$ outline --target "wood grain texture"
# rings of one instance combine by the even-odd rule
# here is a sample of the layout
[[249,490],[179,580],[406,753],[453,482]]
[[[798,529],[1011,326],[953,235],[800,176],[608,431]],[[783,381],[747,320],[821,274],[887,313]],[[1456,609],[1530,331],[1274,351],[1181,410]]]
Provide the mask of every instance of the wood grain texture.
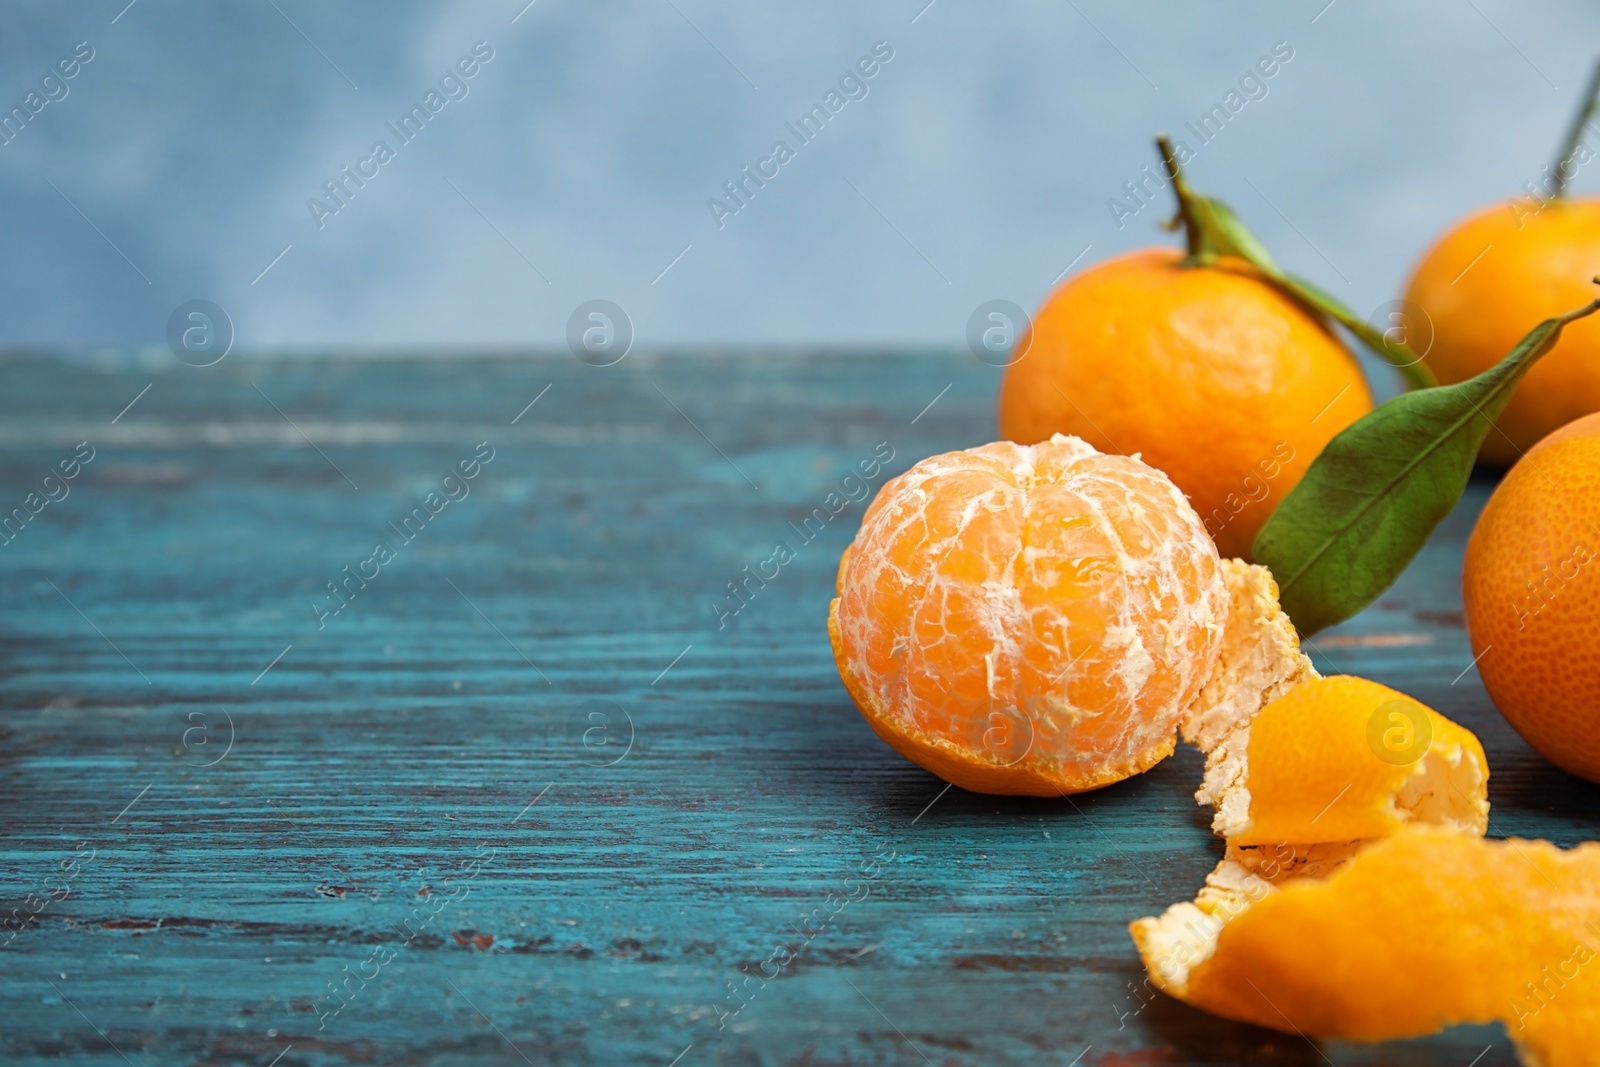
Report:
[[[990,439],[997,371],[943,355],[637,355],[606,369],[564,358],[230,359],[201,371],[159,353],[8,358],[0,400],[0,510],[15,507],[83,440],[95,459],[0,552],[5,603],[0,725],[1,915],[52,900],[0,950],[0,1060],[13,1065],[668,1064],[1337,1064],[1510,1064],[1509,1042],[1496,1027],[1375,1048],[1310,1042],[1215,1020],[1146,992],[1125,923],[1192,895],[1221,851],[1192,799],[1201,763],[1191,750],[1118,787],[1063,801],[996,799],[950,790],[876,741],[838,683],[823,624],[837,560],[862,512],[853,502],[805,542],[796,529],[881,441],[894,447],[893,474],[926,455]],[[1479,732],[1492,762],[1493,834],[1543,835],[1566,845],[1592,836],[1600,792],[1547,766],[1504,725],[1477,681],[1459,613],[1461,547],[1489,486],[1479,483],[1400,583],[1367,613],[1316,639],[1319,669],[1364,674],[1412,693]],[[390,530],[485,440],[495,457],[408,545]],[[398,544],[393,559],[320,629],[312,603],[383,540]],[[719,629],[717,603],[782,540],[796,556]]]

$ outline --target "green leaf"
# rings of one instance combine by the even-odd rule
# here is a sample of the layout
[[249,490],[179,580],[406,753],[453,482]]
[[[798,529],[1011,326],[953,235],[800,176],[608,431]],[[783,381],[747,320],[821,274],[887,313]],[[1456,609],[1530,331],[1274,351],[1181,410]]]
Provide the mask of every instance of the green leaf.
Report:
[[1271,569],[1279,584],[1282,605],[1305,636],[1355,615],[1393,583],[1460,499],[1482,442],[1524,375],[1555,343],[1565,325],[1600,308],[1600,301],[1539,324],[1496,366],[1459,384],[1416,390],[1386,402],[1333,438],[1260,531],[1254,544],[1254,558]]
[[1218,254],[1232,255],[1246,260],[1263,272],[1281,283],[1287,278],[1265,245],[1245,225],[1229,205],[1217,198],[1201,197],[1211,217],[1212,226],[1205,227]]
[[1353,313],[1332,295],[1310,281],[1297,275],[1288,275],[1288,279],[1303,296],[1305,300],[1320,311],[1337,321],[1343,322],[1346,317],[1353,317]]
[[1433,374],[1410,349],[1391,343],[1383,333],[1368,322],[1359,318],[1345,305],[1324,290],[1309,281],[1294,275],[1286,275],[1283,282],[1303,300],[1344,327],[1398,371],[1411,389],[1429,388],[1438,384]]

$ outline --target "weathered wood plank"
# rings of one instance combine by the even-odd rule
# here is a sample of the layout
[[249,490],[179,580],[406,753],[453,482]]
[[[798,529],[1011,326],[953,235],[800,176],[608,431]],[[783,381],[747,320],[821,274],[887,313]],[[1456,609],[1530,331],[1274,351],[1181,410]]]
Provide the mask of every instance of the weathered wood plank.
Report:
[[[1141,976],[1124,924],[1192,894],[1219,851],[1191,798],[1200,760],[1187,751],[1136,781],[1067,801],[1000,800],[949,790],[873,738],[837,682],[823,624],[837,558],[861,512],[853,502],[805,542],[796,529],[881,441],[893,446],[892,474],[920,457],[992,436],[995,371],[947,356],[635,356],[603,370],[560,358],[230,360],[203,371],[136,354],[10,359],[0,400],[0,506],[15,506],[82,440],[97,451],[70,489],[1,550],[1,913],[58,884],[67,889],[0,951],[0,1049],[6,1063],[341,1064],[704,1064],[1323,1063],[1307,1042],[1215,1020],[1135,990]],[[1417,695],[1480,732],[1493,762],[1494,834],[1591,837],[1600,791],[1555,772],[1506,729],[1475,678],[1458,612],[1460,549],[1488,486],[1480,485],[1384,601],[1317,643],[1320,668],[1368,674]],[[1499,1031],[1463,1029],[1427,1042],[1324,1050],[1337,1063],[1467,1064],[1512,1062]],[[494,458],[409,544],[391,529],[485,440]],[[386,538],[396,556],[320,627],[312,603]],[[728,586],[782,540],[797,556],[731,616]],[[84,842],[69,883],[49,878]]]

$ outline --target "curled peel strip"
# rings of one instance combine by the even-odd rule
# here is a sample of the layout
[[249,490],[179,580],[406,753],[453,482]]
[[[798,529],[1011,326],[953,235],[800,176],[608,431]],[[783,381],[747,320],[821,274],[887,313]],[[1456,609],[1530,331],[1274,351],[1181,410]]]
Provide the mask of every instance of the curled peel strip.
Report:
[[1226,563],[1231,605],[1219,675],[1183,723],[1184,737],[1205,750],[1208,768],[1196,799],[1215,809],[1214,830],[1227,841],[1225,854],[1194,900],[1131,924],[1130,932],[1155,988],[1214,1014],[1305,1036],[1371,1041],[1422,1036],[1456,1024],[1503,1023],[1525,1063],[1542,1067],[1595,1064],[1593,1037],[1600,1026],[1600,941],[1600,843],[1565,851],[1543,841],[1486,841],[1488,765],[1473,734],[1406,696],[1364,679],[1316,676],[1277,605],[1270,574],[1238,563]]

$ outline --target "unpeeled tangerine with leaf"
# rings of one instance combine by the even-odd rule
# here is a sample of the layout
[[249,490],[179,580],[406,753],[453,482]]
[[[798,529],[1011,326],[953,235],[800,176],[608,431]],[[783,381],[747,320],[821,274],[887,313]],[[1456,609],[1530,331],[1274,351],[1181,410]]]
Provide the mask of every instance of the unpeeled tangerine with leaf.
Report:
[[1042,441],[1059,432],[1081,437],[1103,451],[1135,455],[1167,473],[1194,505],[1223,556],[1249,558],[1254,536],[1274,507],[1338,430],[1372,409],[1372,397],[1357,360],[1330,327],[1330,319],[1365,326],[1332,298],[1281,271],[1265,247],[1223,202],[1194,194],[1164,141],[1188,250],[1152,248],[1117,256],[1081,271],[1049,295],[1019,340],[1001,383],[997,411],[1000,436],[1023,444]]

